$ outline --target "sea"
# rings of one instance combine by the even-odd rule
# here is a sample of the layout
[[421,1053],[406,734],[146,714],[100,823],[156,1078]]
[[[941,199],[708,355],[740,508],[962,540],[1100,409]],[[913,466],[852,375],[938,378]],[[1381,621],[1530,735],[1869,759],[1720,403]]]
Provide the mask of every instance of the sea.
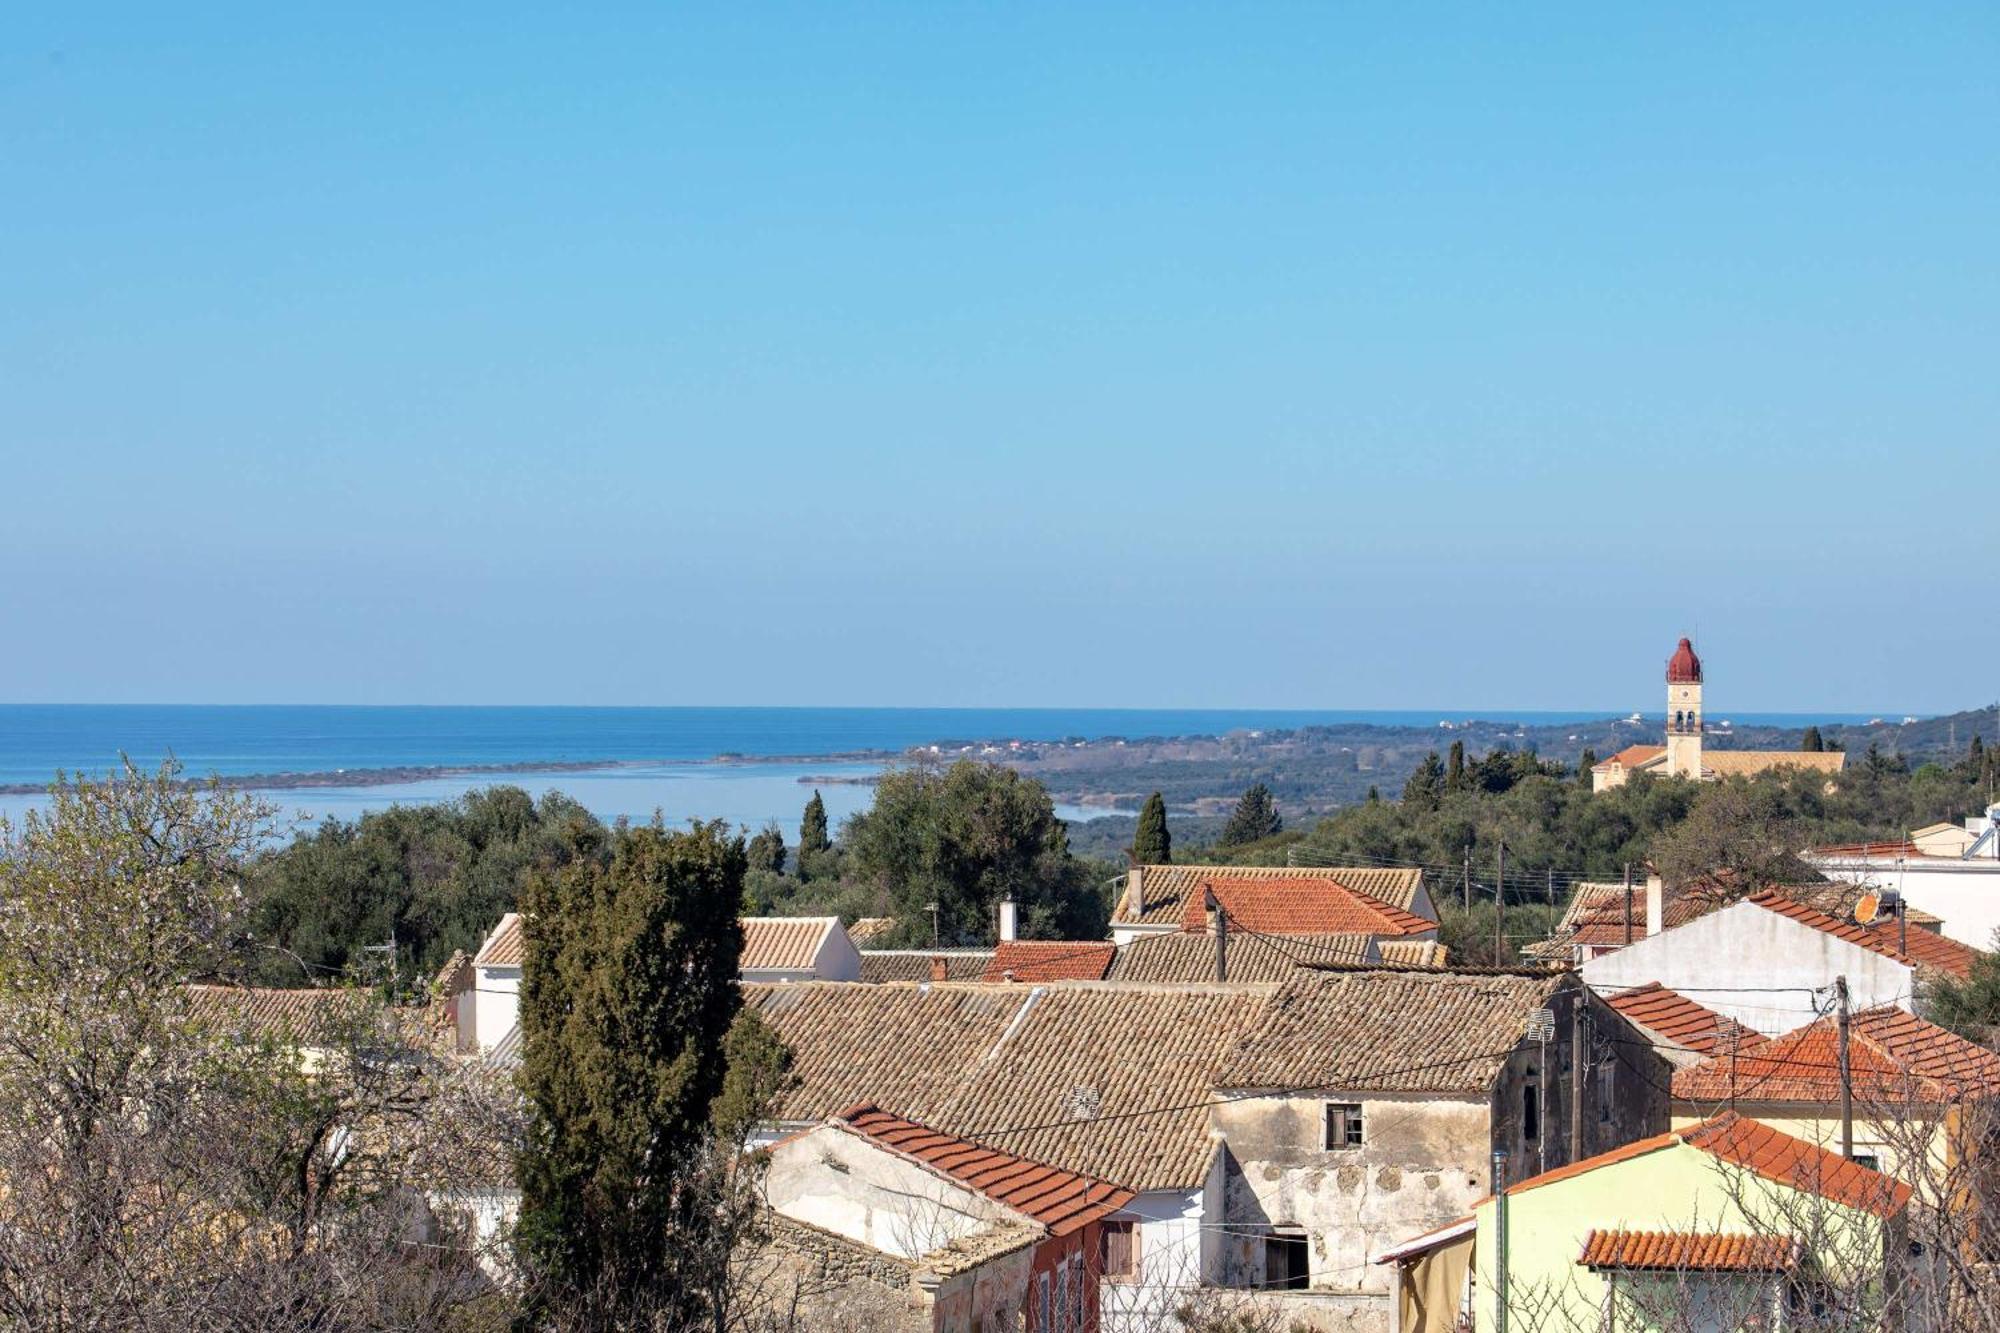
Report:
[[[1423,727],[1476,718],[1540,725],[1622,715],[1621,710],[1433,710],[1056,709],[732,707],[0,705],[0,786],[36,789],[0,795],[0,814],[14,821],[49,801],[40,791],[60,773],[102,775],[124,755],[147,769],[173,756],[189,775],[231,777],[505,765],[513,771],[419,776],[410,781],[273,787],[267,793],[288,826],[405,804],[450,800],[475,787],[508,782],[535,793],[564,790],[603,818],[721,819],[753,829],[772,819],[793,827],[811,790],[819,789],[834,822],[869,805],[881,763],[850,756],[938,745],[946,754],[969,742],[1131,739],[1358,722]],[[1866,721],[1866,715],[1732,714],[1740,724]],[[1084,819],[1105,813],[1097,808],[1063,807],[1064,818]]]

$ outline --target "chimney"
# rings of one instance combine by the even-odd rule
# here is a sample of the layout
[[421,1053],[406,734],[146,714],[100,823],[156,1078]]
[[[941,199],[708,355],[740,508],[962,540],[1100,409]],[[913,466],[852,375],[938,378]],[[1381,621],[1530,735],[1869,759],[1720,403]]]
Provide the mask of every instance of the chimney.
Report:
[[998,905],[998,939],[1002,942],[1014,942],[1017,937],[1017,906],[1012,897],[1001,899]]
[[948,978],[946,960],[940,956],[933,956],[930,960],[930,979],[934,982],[945,982]]
[[1664,889],[1662,877],[1655,873],[1648,873],[1645,889],[1646,899],[1646,935],[1651,936],[1659,934],[1663,928],[1664,906]]
[[1145,902],[1143,886],[1143,868],[1136,865],[1128,870],[1126,896],[1126,908],[1128,917],[1134,921],[1143,919],[1145,908]]

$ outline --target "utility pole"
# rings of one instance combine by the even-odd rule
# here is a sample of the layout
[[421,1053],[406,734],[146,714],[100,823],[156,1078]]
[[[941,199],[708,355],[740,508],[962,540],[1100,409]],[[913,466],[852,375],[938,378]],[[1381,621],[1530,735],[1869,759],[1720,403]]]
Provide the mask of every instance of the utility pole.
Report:
[[1570,1111],[1568,1164],[1578,1161],[1585,1157],[1584,1126],[1584,1100],[1583,1091],[1589,1068],[1589,1015],[1586,989],[1581,989],[1572,995],[1571,1051],[1569,1097]]
[[932,901],[925,906],[931,916],[933,924],[933,948],[940,947],[940,904],[936,901]]
[[1506,1171],[1508,1154],[1505,1149],[1495,1149],[1492,1155],[1492,1188],[1494,1197],[1495,1243],[1494,1311],[1496,1333],[1508,1333],[1508,1203],[1506,1191]]
[[1630,862],[1624,864],[1624,945],[1629,946],[1634,942],[1633,895]]
[[1553,867],[1548,867],[1547,872],[1546,897],[1549,905],[1553,906],[1556,902]]
[[1841,1149],[1843,1158],[1851,1161],[1854,1157],[1853,1142],[1852,1075],[1850,1057],[1850,1017],[1848,984],[1845,975],[1835,977],[1834,986],[1837,1008],[1838,1042],[1838,1063],[1841,1086]]
[[1505,871],[1505,845],[1503,839],[1498,846],[1497,861],[1495,932],[1494,939],[1495,957],[1494,962],[1496,966],[1503,965],[1505,957],[1504,917]]
[[1465,911],[1469,913],[1472,903],[1472,893],[1470,875],[1470,864],[1472,857],[1472,847],[1468,843],[1464,855],[1463,902]]
[[1212,913],[1215,921],[1216,967],[1216,981],[1227,982],[1227,951],[1228,917],[1211,889],[1205,891],[1205,909]]

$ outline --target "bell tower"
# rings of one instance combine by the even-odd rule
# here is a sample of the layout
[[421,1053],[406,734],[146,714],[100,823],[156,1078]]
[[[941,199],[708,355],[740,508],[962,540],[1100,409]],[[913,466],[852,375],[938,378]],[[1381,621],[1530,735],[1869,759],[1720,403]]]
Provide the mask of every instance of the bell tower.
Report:
[[1702,771],[1702,665],[1688,638],[1683,637],[1667,665],[1666,772],[1668,776],[1683,776],[1699,781]]

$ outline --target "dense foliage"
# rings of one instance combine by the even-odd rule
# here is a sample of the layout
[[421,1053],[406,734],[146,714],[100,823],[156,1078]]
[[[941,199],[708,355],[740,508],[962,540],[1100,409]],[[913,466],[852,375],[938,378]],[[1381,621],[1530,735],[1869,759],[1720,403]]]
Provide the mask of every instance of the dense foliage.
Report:
[[741,1000],[736,981],[742,938],[737,919],[746,864],[744,844],[715,823],[676,833],[653,827],[622,830],[612,838],[608,865],[599,856],[600,833],[580,827],[561,868],[531,874],[521,905],[527,922],[520,1016],[524,1043],[519,1083],[530,1107],[529,1138],[515,1165],[522,1196],[516,1240],[535,1300],[577,1327],[624,1327],[628,1319],[688,1328],[704,1314],[710,1275],[690,1269],[705,1253],[698,1184],[708,1166],[713,1106],[725,1088],[727,1044]]
[[1134,862],[1141,865],[1163,865],[1171,863],[1171,835],[1168,827],[1165,803],[1162,793],[1155,791],[1149,797],[1140,813],[1134,834],[1131,851]]
[[1238,846],[1269,838],[1284,828],[1270,789],[1260,781],[1245,791],[1225,826],[1219,839],[1221,846]]
[[253,898],[251,929],[262,948],[256,975],[267,984],[296,986],[346,973],[376,979],[390,972],[383,954],[364,952],[395,942],[397,969],[405,980],[428,976],[459,949],[473,951],[503,913],[513,909],[528,874],[567,864],[580,846],[603,847],[605,830],[595,817],[567,796],[552,792],[537,802],[517,786],[495,786],[438,805],[393,807],[350,821],[330,818],[250,866],[247,886]]

